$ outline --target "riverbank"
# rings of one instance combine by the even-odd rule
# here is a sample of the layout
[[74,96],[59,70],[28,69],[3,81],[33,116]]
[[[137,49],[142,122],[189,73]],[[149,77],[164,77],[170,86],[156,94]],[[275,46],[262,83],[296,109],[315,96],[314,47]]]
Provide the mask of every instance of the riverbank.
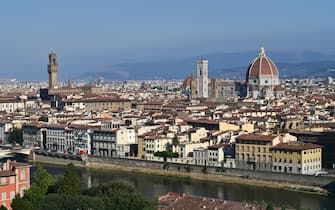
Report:
[[66,165],[71,162],[76,166],[90,169],[105,170],[122,171],[132,173],[137,173],[169,177],[173,177],[213,182],[228,183],[233,184],[246,185],[258,187],[263,187],[275,189],[280,189],[301,192],[320,195],[329,195],[328,191],[319,186],[283,181],[276,181],[274,176],[274,178],[270,180],[260,179],[251,176],[252,172],[251,170],[248,176],[231,174],[217,173],[204,173],[200,171],[195,171],[195,168],[187,172],[184,167],[177,166],[179,170],[175,170],[171,164],[166,171],[159,163],[148,165],[146,161],[137,161],[134,165],[128,164],[133,160],[121,160],[124,162],[110,162],[98,161],[98,159],[84,162],[85,161],[80,161],[44,156],[36,156],[35,162],[62,165]]
[[203,174],[191,172],[178,172],[165,170],[161,170],[146,168],[142,168],[126,166],[112,165],[114,164],[89,163],[86,167],[90,169],[101,170],[108,170],[121,171],[133,173],[139,173],[151,175],[155,175],[169,177],[175,177],[179,178],[206,181],[214,182],[235,184],[269,188],[287,190],[320,195],[328,195],[329,193],[328,191],[320,187],[303,185],[288,183],[277,182],[252,179],[240,177],[221,175]]

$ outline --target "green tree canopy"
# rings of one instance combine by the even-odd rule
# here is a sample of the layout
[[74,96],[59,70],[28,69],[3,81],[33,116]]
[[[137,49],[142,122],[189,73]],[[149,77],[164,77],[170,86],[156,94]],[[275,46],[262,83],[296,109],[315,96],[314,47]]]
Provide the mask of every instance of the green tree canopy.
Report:
[[7,208],[2,205],[0,206],[0,210],[7,210]]
[[47,210],[76,210],[80,209],[87,210],[101,210],[106,209],[104,205],[105,205],[103,199],[98,197],[94,197],[81,195],[70,195],[54,194],[50,194],[45,197],[45,198],[40,205],[40,209],[42,210],[46,209]]
[[13,144],[18,144],[22,145],[23,141],[23,134],[22,129],[19,129],[14,127],[9,133],[8,132],[7,139],[8,143]]
[[23,197],[22,199],[18,194],[12,201],[12,202],[11,206],[13,210],[34,210],[34,208],[32,202],[31,202]]
[[24,199],[29,200],[32,204],[35,210],[37,208],[39,204],[45,197],[48,191],[49,187],[55,184],[54,178],[47,171],[40,166],[42,165],[37,165],[32,179],[33,183],[29,190],[26,191],[24,195]]
[[81,185],[79,177],[73,164],[71,162],[69,165],[68,163],[64,176],[64,178],[60,180],[58,191],[58,193],[66,195],[77,195],[81,194]]
[[176,136],[172,139],[172,145],[175,146],[176,146],[180,144],[179,138]]
[[115,193],[123,192],[130,193],[135,193],[135,187],[129,183],[124,181],[113,181],[115,182],[110,182],[106,184],[98,185],[100,186],[93,187],[89,189],[84,192],[85,195],[95,196],[104,197],[109,197],[113,195]]

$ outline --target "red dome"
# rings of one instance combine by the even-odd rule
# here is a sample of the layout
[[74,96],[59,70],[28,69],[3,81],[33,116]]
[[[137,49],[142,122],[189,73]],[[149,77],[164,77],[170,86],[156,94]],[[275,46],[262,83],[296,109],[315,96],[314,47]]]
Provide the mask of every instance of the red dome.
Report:
[[278,70],[276,66],[272,61],[272,60],[265,55],[265,51],[263,47],[260,50],[259,56],[253,60],[249,66],[247,73],[247,80],[250,76],[253,77],[259,77],[260,75],[279,76],[279,74]]
[[189,87],[190,87],[193,81],[194,81],[194,77],[192,72],[192,75],[187,77],[183,82],[183,86],[184,88]]

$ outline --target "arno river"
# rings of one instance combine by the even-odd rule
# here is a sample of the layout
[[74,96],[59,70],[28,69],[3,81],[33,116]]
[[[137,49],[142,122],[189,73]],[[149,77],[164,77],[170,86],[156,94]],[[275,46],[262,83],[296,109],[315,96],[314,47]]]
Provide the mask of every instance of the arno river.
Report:
[[[335,210],[335,195],[323,196],[290,191],[266,188],[255,187],[235,184],[207,182],[182,178],[162,177],[163,176],[148,175],[111,171],[106,171],[78,168],[78,173],[81,177],[81,180],[90,186],[98,185],[100,183],[106,183],[115,180],[124,180],[134,185],[139,193],[143,194],[149,201],[168,192],[180,192],[193,195],[239,201],[251,201],[262,202],[260,201],[272,202],[275,206],[284,207],[292,207],[298,209],[320,209]],[[65,166],[43,164],[43,167],[49,171],[52,175],[63,175]]]

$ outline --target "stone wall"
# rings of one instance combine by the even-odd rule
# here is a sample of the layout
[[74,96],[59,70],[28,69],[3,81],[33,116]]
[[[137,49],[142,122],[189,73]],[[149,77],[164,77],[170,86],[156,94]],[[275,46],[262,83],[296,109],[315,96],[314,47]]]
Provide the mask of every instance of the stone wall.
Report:
[[[335,183],[335,177],[323,176],[316,176],[293,174],[287,174],[275,172],[267,171],[262,171],[242,169],[231,168],[211,167],[207,166],[205,171],[209,174],[218,175],[234,176],[255,179],[270,181],[284,182],[298,184],[316,186],[324,187]],[[204,166],[193,165],[176,163],[168,163],[136,159],[110,158],[96,157],[90,156],[87,161],[87,164],[92,163],[100,163],[134,167],[147,168],[164,170],[185,172],[189,172],[204,173]]]
[[66,165],[70,163],[72,163],[76,166],[80,166],[81,167],[85,166],[85,162],[83,161],[74,160],[66,159],[62,158],[54,157],[39,155],[35,154],[35,162],[43,163],[58,164],[62,165]]

